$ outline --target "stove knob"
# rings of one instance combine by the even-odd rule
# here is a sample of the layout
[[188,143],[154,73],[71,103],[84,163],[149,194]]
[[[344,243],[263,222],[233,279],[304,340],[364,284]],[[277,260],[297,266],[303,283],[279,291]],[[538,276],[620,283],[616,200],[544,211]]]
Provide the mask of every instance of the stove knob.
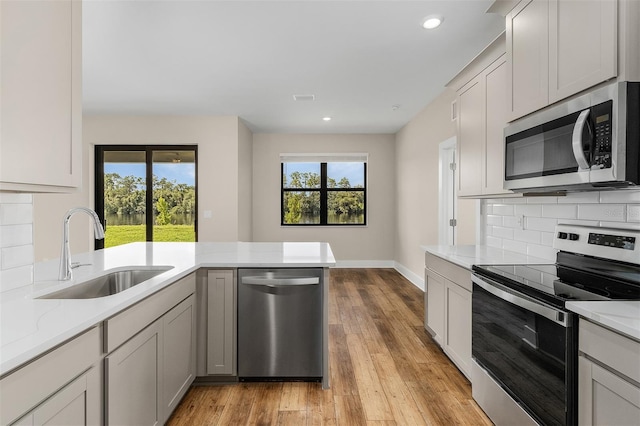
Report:
[[559,232],[557,238],[560,239],[566,239],[568,238],[568,234],[565,232]]
[[570,233],[569,235],[569,239],[572,241],[576,241],[579,240],[579,236],[578,234]]

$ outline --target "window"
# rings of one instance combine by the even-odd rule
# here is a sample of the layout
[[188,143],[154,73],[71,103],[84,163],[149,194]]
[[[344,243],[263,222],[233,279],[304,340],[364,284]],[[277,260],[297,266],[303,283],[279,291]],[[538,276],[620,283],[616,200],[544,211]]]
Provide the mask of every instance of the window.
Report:
[[171,241],[188,242],[197,241],[197,192],[196,187],[197,165],[197,147],[188,145],[176,146],[133,146],[112,145],[108,146],[96,146],[95,167],[96,179],[95,204],[97,213],[105,228],[105,240],[96,240],[96,249],[134,242],[145,241]]
[[330,225],[366,225],[366,194],[367,158],[366,154],[315,155],[282,154],[281,159],[281,226],[294,225],[317,226]]

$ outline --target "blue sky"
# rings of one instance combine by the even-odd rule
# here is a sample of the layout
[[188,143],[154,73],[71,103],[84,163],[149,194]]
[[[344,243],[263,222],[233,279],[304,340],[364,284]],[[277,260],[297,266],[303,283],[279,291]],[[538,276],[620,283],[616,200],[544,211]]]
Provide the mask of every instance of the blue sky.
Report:
[[[178,183],[185,183],[191,186],[195,184],[195,163],[154,163],[154,174],[160,178],[165,177],[170,181],[174,181]],[[104,173],[116,173],[122,176],[134,176],[144,178],[146,173],[146,168],[145,164],[139,163],[104,163]]]
[[[364,186],[363,162],[336,162],[327,164],[327,176],[334,179],[339,182],[343,177],[347,177],[352,187],[359,185]],[[319,163],[285,163],[285,173],[289,176],[293,171],[317,173],[320,176],[320,167]]]

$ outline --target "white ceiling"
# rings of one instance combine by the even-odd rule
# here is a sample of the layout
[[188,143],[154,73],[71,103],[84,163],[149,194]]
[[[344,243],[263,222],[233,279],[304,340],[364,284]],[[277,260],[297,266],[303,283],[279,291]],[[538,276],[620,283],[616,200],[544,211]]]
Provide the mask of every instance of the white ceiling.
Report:
[[[311,133],[395,133],[442,91],[445,84],[504,29],[504,17],[484,13],[492,0],[400,1],[349,1],[313,0],[284,1],[90,0],[83,3],[83,74],[84,112],[90,114],[238,115],[256,132]],[[432,14],[444,15],[445,21],[439,29],[428,31],[421,27],[423,18]],[[302,102],[293,100],[293,94],[314,94],[317,100]],[[329,123],[321,120],[326,114],[334,118]]]

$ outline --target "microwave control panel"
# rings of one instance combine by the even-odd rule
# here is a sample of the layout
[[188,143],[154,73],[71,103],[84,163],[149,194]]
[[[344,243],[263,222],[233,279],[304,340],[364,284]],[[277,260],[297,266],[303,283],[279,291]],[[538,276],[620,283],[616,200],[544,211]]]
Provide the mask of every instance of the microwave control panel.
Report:
[[594,130],[594,148],[593,153],[592,168],[600,169],[605,168],[610,168],[612,159],[612,101],[608,101],[592,107],[591,111],[593,119]]

